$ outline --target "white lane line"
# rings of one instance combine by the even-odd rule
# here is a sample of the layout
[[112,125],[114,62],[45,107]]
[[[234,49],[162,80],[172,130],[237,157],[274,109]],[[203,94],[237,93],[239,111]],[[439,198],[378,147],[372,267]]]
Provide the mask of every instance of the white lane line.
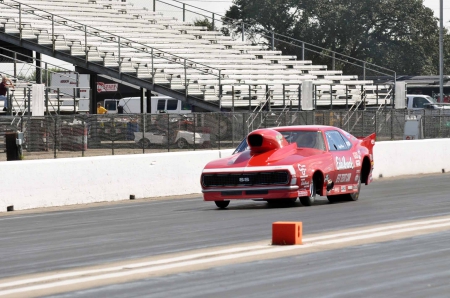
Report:
[[[293,250],[301,250],[307,248],[348,242],[365,239],[375,238],[408,232],[445,227],[450,227],[450,219],[440,219],[438,220],[432,220],[368,229],[355,232],[334,234],[337,236],[328,235],[321,237],[312,237],[307,240],[312,241],[323,240],[317,242],[307,243],[301,246],[280,246],[269,247],[262,245],[244,247],[207,253],[203,253],[166,259],[152,262],[138,263],[125,266],[118,266],[109,268],[94,270],[88,270],[62,274],[56,274],[45,277],[0,284],[1,288],[17,285],[33,283],[41,281],[60,279],[64,277],[71,277],[84,275],[88,272],[93,273],[104,273],[99,275],[78,278],[69,280],[59,281],[38,285],[28,286],[0,291],[1,296],[51,288],[101,280],[124,277],[137,274],[157,272],[158,271],[197,265],[208,263],[261,255]],[[132,269],[125,272],[119,272],[111,273],[111,271],[122,270],[126,268],[135,268],[153,265],[157,265],[149,268]],[[214,256],[219,253],[226,254],[221,256]],[[332,239],[341,236],[349,236],[347,237]],[[257,251],[245,251],[253,249]],[[192,259],[195,257],[200,259]]]
[[64,278],[74,277],[78,276],[104,273],[126,269],[133,269],[141,267],[151,266],[183,261],[199,258],[203,258],[220,254],[230,254],[244,251],[249,250],[255,250],[269,247],[268,245],[264,246],[260,245],[258,246],[250,246],[234,248],[210,252],[186,255],[184,256],[169,258],[155,261],[151,261],[138,263],[132,263],[125,265],[106,268],[100,269],[96,269],[79,271],[57,274],[46,276],[14,281],[12,282],[0,283],[0,288],[4,288],[9,287],[46,281]]
[[304,241],[314,241],[333,238],[346,236],[353,235],[364,234],[368,233],[395,229],[409,227],[413,226],[430,224],[446,222],[450,221],[450,218],[442,218],[444,219],[439,219],[413,222],[400,224],[398,224],[390,225],[386,226],[361,230],[351,232],[339,233],[328,235],[313,237],[308,238],[304,238]]

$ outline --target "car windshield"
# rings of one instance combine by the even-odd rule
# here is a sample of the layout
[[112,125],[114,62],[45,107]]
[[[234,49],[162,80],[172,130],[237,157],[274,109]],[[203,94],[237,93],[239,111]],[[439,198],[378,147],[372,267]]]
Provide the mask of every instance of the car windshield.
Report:
[[[325,146],[322,133],[318,131],[294,130],[292,131],[280,131],[280,132],[289,144],[296,143],[298,148],[313,148],[325,151]],[[237,153],[242,152],[249,149],[246,137],[237,147],[233,154]]]

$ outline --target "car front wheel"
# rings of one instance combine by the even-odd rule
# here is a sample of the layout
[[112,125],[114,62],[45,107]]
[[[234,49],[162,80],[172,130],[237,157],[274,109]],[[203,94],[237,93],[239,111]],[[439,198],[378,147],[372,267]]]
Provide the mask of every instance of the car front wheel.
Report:
[[229,206],[230,201],[214,201],[217,207],[223,209],[224,209]]
[[361,186],[361,179],[358,180],[357,192],[356,192],[349,194],[344,194],[343,196],[343,200],[350,201],[356,201],[360,198],[359,197]]
[[317,193],[316,188],[316,181],[313,179],[312,178],[310,185],[310,195],[305,197],[300,197],[300,201],[302,205],[306,206],[310,206],[314,203],[316,196]]

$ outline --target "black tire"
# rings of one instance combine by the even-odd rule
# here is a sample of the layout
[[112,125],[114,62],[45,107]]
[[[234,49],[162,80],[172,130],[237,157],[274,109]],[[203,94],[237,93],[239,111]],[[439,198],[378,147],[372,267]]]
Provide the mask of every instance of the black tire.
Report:
[[356,201],[360,198],[359,197],[361,186],[361,179],[358,180],[358,185],[357,187],[358,191],[354,193],[348,194],[346,194],[342,195],[342,199],[346,201]]
[[179,149],[183,149],[188,147],[188,142],[183,138],[181,138],[177,140],[177,146]]
[[329,195],[331,196],[327,196],[328,201],[331,203],[336,203],[342,201],[342,196],[340,195]]
[[217,207],[223,209],[227,208],[230,202],[231,201],[214,201]]
[[149,148],[151,143],[150,142],[147,138],[144,138],[138,141],[138,143],[139,147],[142,148]]
[[316,182],[313,177],[312,181],[311,179],[310,187],[310,191],[311,195],[306,197],[300,197],[300,201],[302,205],[307,206],[311,206],[315,201],[316,196],[317,192],[316,187]]

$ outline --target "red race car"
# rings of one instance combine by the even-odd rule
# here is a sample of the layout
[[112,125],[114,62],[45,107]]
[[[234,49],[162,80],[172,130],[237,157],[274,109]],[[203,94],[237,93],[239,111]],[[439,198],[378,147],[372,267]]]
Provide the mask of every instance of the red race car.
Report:
[[232,156],[209,162],[203,170],[201,177],[201,185],[205,201],[214,201],[218,208],[226,208],[231,200],[264,200],[270,203],[281,202],[294,202],[298,197],[303,205],[311,206],[314,202],[317,195],[326,196],[330,202],[345,200],[356,201],[360,194],[361,183],[369,184],[372,180],[373,160],[373,147],[375,143],[375,134],[362,138],[357,138],[343,130],[332,126],[306,125],[308,126],[293,126],[259,129],[250,133],[237,148]]

